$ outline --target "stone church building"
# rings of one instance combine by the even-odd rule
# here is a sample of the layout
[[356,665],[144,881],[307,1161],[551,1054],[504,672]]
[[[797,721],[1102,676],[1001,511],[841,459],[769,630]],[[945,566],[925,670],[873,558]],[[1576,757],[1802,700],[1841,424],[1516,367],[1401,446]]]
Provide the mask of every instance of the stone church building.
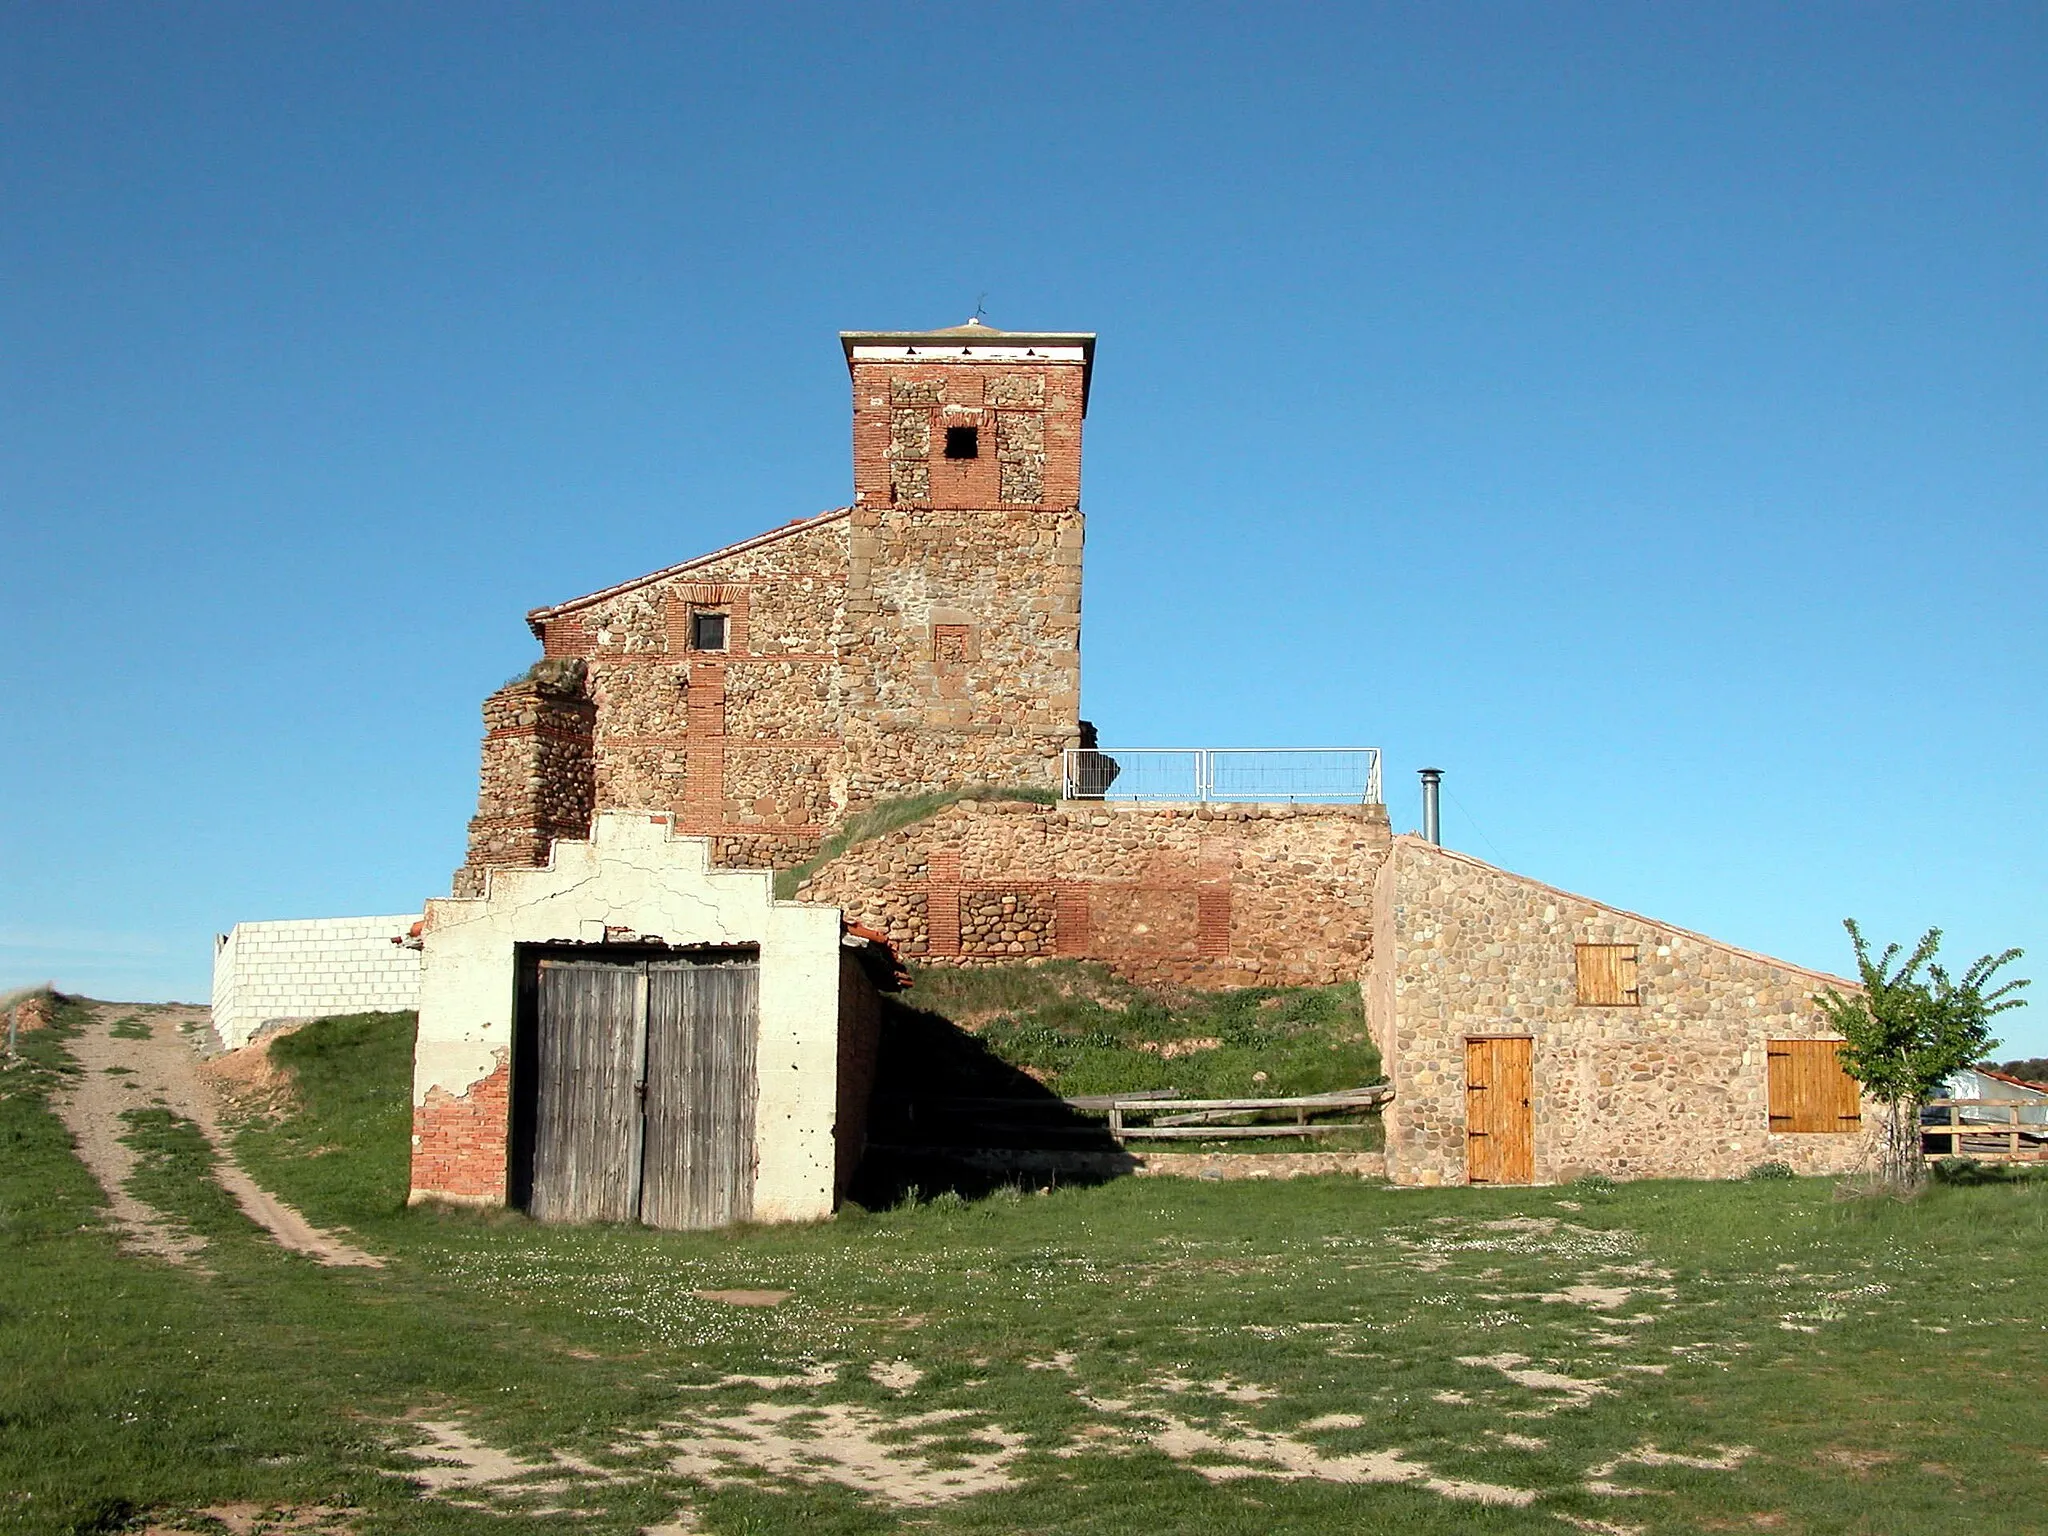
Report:
[[[638,1055],[613,1061],[600,1099],[641,1166],[659,1054],[675,1062],[677,1106],[699,1070],[745,1113],[727,1126],[661,1127],[763,1183],[709,1194],[608,1186],[614,1216],[656,1199],[683,1224],[825,1214],[856,1156],[864,1077],[872,1064],[877,954],[929,965],[988,965],[1045,957],[1092,958],[1134,978],[1199,986],[1359,984],[1396,1094],[1387,1115],[1389,1176],[1406,1183],[1537,1183],[1581,1174],[1729,1176],[1769,1160],[1816,1172],[1851,1168],[1868,1154],[1872,1118],[1837,1065],[1812,993],[1839,981],[1558,891],[1391,831],[1373,767],[1347,794],[1229,793],[1205,758],[1187,795],[1132,790],[1136,757],[1096,746],[1080,718],[1083,431],[1096,352],[1093,334],[1003,331],[972,321],[949,330],[842,334],[852,405],[852,502],[527,616],[543,657],[485,701],[479,801],[452,897],[430,902],[420,930],[422,1011],[415,1091],[415,1196],[514,1201],[562,1158],[626,1156],[547,1142],[550,1031],[582,1029],[605,1008],[625,1011],[570,1052],[629,1037]],[[815,863],[826,837],[860,811],[924,795],[956,797],[921,818]],[[655,1041],[681,1017],[662,997],[724,998],[700,1067]],[[771,900],[768,872],[809,864],[795,902]],[[563,1095],[597,1069],[586,1062],[558,1078]]]
[[808,856],[851,809],[893,798],[969,785],[1057,787],[1061,751],[1078,741],[1082,540],[1080,449],[1096,339],[1088,334],[1005,333],[975,323],[935,333],[847,333],[842,339],[853,392],[853,502],[586,596],[534,610],[527,619],[547,658],[584,666],[542,670],[487,703],[484,785],[458,890],[472,889],[482,868],[538,861],[552,836],[578,834],[594,810],[625,806],[672,811],[683,830],[713,838],[719,862],[744,867],[790,866]]

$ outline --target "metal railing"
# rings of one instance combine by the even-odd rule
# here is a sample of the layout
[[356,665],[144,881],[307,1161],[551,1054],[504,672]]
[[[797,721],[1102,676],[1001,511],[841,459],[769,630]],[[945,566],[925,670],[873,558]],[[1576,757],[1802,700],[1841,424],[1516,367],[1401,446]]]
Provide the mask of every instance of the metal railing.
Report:
[[1073,748],[1063,752],[1062,793],[1065,798],[1122,801],[1266,803],[1381,803],[1380,752],[1375,748],[1170,749],[1155,748]]

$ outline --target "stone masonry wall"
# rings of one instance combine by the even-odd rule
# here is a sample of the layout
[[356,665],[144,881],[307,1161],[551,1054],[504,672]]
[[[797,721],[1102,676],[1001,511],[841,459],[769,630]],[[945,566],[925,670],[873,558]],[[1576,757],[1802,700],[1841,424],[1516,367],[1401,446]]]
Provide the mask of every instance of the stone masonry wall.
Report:
[[1066,802],[1058,806],[966,799],[925,821],[857,846],[819,871],[799,891],[799,899],[842,906],[849,918],[884,932],[900,954],[923,964],[986,965],[1050,956],[1099,960],[1132,979],[1214,986],[1325,984],[1356,980],[1372,955],[1372,883],[1391,839],[1383,806],[1171,806]]
[[478,810],[470,822],[467,856],[453,883],[456,896],[480,893],[484,869],[491,867],[539,867],[555,838],[587,836],[595,794],[593,733],[598,710],[585,693],[585,669],[581,661],[543,660],[530,676],[500,688],[485,700]]
[[[854,497],[849,547],[845,668],[847,773],[854,804],[925,791],[979,784],[1057,787],[1060,752],[1078,739],[1080,602],[1083,531],[1080,498],[1083,369],[1081,364],[934,357],[853,366]],[[975,428],[980,449],[973,459],[945,456],[947,428]]]
[[[844,647],[848,517],[842,509],[805,520],[614,590],[532,615],[548,655],[578,658],[588,666],[594,710],[594,808],[671,813],[685,831],[715,837],[719,862],[753,868],[801,862],[846,812],[847,790],[840,656]],[[725,619],[725,645],[701,650],[693,642],[693,616],[701,612]]]
[[[1535,1180],[1560,1182],[1590,1171],[1617,1177],[1735,1178],[1764,1161],[1781,1161],[1804,1173],[1842,1173],[1870,1157],[1876,1117],[1867,1108],[1858,1133],[1772,1134],[1768,1120],[1765,1044],[1771,1039],[1831,1037],[1811,997],[1822,987],[1852,985],[1548,887],[1405,836],[1396,840],[1375,884],[1376,947],[1366,986],[1373,1031],[1396,1090],[1385,1116],[1389,1175],[1400,1184],[1463,1184],[1466,1180],[1465,1040],[1471,1036],[1532,1036]],[[1579,1005],[1575,944],[1636,945],[1640,1002],[1632,1006]]]

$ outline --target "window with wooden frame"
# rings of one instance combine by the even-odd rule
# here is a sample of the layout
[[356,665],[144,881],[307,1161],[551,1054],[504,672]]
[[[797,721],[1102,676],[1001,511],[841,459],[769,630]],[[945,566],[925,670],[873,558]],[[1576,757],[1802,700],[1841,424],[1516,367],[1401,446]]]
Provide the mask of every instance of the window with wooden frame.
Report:
[[1577,1002],[1584,1006],[1637,1006],[1640,1002],[1638,982],[1638,946],[1633,944],[1581,943],[1576,946]]
[[1772,1040],[1767,1042],[1767,1079],[1769,1130],[1774,1133],[1850,1133],[1861,1129],[1861,1094],[1859,1082],[1841,1067],[1838,1056],[1841,1041],[1810,1040]]
[[725,612],[705,609],[692,609],[689,618],[689,645],[693,651],[724,651],[727,647],[728,616]]

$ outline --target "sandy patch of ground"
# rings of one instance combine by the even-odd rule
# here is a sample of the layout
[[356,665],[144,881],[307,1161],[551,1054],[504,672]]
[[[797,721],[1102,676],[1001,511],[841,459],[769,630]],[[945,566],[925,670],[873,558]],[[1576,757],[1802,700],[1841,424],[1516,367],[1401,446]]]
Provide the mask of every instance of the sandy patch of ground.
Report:
[[1495,1369],[1512,1382],[1535,1391],[1559,1393],[1563,1396],[1542,1413],[1555,1412],[1558,1408],[1581,1406],[1596,1396],[1609,1394],[1613,1389],[1598,1380],[1586,1380],[1532,1366],[1529,1357],[1514,1353],[1503,1353],[1491,1356],[1459,1357],[1459,1363],[1470,1367]]
[[1397,1449],[1328,1456],[1309,1443],[1288,1435],[1260,1431],[1235,1423],[1229,1436],[1207,1428],[1186,1424],[1170,1415],[1158,1414],[1147,1438],[1153,1446],[1214,1483],[1256,1477],[1341,1483],[1407,1483],[1455,1500],[1522,1507],[1537,1498],[1533,1490],[1442,1477]]
[[925,1372],[907,1360],[899,1358],[894,1360],[872,1362],[868,1369],[868,1377],[877,1384],[900,1395],[909,1393],[923,1380]]
[[201,1060],[197,1068],[200,1079],[219,1100],[244,1113],[274,1113],[282,1109],[290,1095],[289,1079],[270,1059],[268,1044],[304,1026],[289,1022],[266,1031],[260,1040],[239,1049],[219,1050]]
[[818,1362],[805,1365],[799,1373],[787,1375],[741,1374],[726,1374],[711,1382],[682,1385],[678,1390],[693,1391],[716,1391],[740,1385],[751,1386],[764,1391],[776,1391],[802,1387],[815,1388],[831,1385],[837,1382],[842,1366],[841,1362]]
[[1146,1384],[1155,1390],[1175,1394],[1193,1392],[1205,1393],[1242,1404],[1251,1405],[1277,1398],[1280,1394],[1273,1389],[1255,1384],[1241,1383],[1227,1376],[1200,1383],[1173,1373],[1153,1379]]
[[1756,1452],[1750,1447],[1716,1447],[1718,1454],[1713,1456],[1695,1456],[1664,1452],[1649,1443],[1588,1469],[1586,1491],[1607,1496],[1640,1496],[1665,1493],[1667,1491],[1628,1487],[1612,1483],[1611,1478],[1624,1465],[1651,1467],[1678,1467],[1707,1471],[1735,1471]]
[[752,1289],[698,1289],[690,1293],[697,1298],[745,1307],[771,1307],[789,1299],[793,1293],[786,1290]]
[[1136,1043],[1136,1049],[1142,1052],[1158,1055],[1161,1059],[1169,1061],[1180,1057],[1217,1049],[1223,1044],[1221,1037],[1196,1037],[1167,1041],[1141,1041]]
[[421,1463],[420,1469],[402,1474],[429,1495],[474,1507],[491,1507],[456,1495],[552,1495],[587,1486],[622,1481],[625,1475],[560,1452],[550,1452],[547,1461],[528,1460],[482,1442],[458,1422],[421,1420],[415,1426],[429,1438],[423,1443],[399,1447],[396,1453]]
[[783,1404],[763,1401],[723,1414],[706,1414],[664,1425],[615,1450],[656,1450],[667,1457],[666,1470],[716,1485],[747,1481],[743,1473],[756,1472],[796,1482],[831,1482],[903,1507],[925,1507],[1015,1486],[1011,1465],[1027,1446],[1026,1437],[993,1424],[968,1422],[979,1417],[957,1409],[894,1417],[857,1404]]
[[[189,1026],[204,1019],[205,1009],[93,1003],[88,1024],[67,1046],[82,1071],[55,1100],[55,1107],[70,1132],[80,1156],[108,1195],[111,1216],[127,1248],[192,1265],[205,1242],[170,1225],[161,1215],[126,1192],[137,1158],[124,1141],[123,1112],[140,1106],[163,1107],[196,1123],[215,1151],[214,1175],[248,1216],[284,1246],[328,1265],[380,1267],[383,1261],[311,1225],[303,1216],[262,1189],[234,1160],[218,1122],[216,1102],[201,1074]],[[142,1028],[129,1024],[117,1036],[115,1023],[136,1019]]]

